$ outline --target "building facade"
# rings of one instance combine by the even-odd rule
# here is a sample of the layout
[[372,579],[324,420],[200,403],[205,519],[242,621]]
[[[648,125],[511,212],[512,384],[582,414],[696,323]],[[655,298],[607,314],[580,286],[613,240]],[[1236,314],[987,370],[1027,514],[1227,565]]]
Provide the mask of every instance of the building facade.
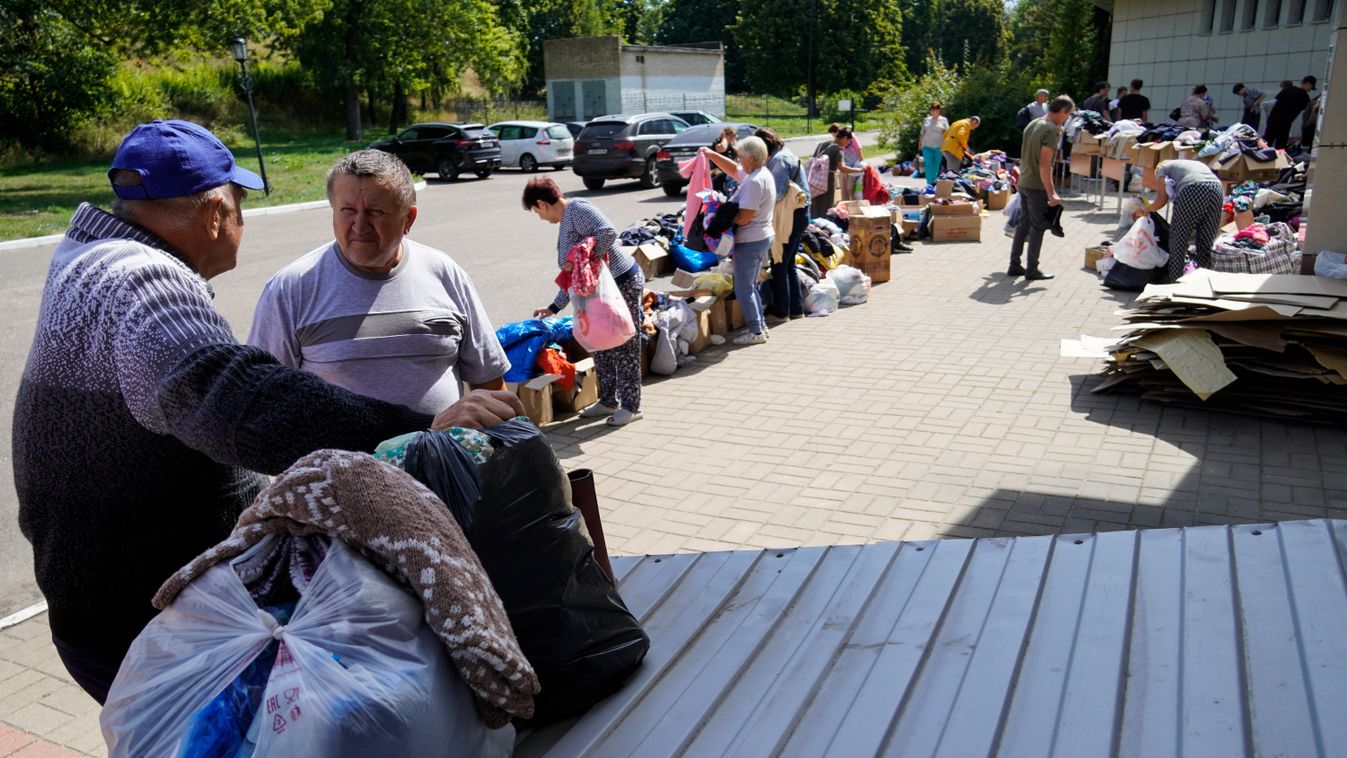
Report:
[[1113,0],[1109,79],[1115,88],[1138,78],[1145,81],[1143,92],[1152,102],[1151,121],[1167,121],[1169,112],[1179,106],[1195,85],[1206,84],[1223,124],[1238,123],[1242,112],[1240,100],[1230,91],[1235,83],[1244,83],[1265,92],[1264,114],[1284,79],[1297,83],[1306,75],[1314,75],[1321,83],[1326,79],[1329,53],[1342,0]]
[[700,110],[723,116],[725,109],[723,52],[718,42],[703,46],[644,46],[623,44],[618,36],[546,40],[544,44],[544,70],[549,118],[558,121],[584,121],[603,115],[622,113],[634,114],[653,111]]

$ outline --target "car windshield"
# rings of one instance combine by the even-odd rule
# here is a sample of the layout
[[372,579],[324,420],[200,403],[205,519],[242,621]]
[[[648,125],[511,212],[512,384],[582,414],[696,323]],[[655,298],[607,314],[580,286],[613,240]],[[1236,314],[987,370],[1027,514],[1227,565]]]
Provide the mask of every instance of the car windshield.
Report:
[[552,126],[548,128],[547,133],[552,139],[571,139],[571,134],[567,128],[563,126]]
[[622,122],[607,122],[587,125],[580,135],[580,138],[590,140],[594,139],[611,138],[615,136],[628,126]]

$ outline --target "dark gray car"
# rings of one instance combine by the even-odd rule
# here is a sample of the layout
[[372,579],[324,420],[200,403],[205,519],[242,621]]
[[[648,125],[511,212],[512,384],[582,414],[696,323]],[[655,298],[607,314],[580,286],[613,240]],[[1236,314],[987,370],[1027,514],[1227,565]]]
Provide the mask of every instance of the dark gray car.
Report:
[[607,179],[638,178],[642,187],[649,188],[656,186],[656,155],[663,144],[688,128],[688,123],[668,113],[648,113],[634,116],[624,115],[603,116],[590,121],[576,140],[572,167],[575,174],[582,177],[584,185],[591,190],[602,189]]
[[735,127],[739,140],[752,135],[758,130],[754,124],[721,122],[693,126],[665,144],[657,154],[657,180],[669,197],[676,197],[682,193],[687,184],[687,180],[681,176],[678,170],[678,164],[696,155],[700,147],[711,147],[719,138],[725,127]]

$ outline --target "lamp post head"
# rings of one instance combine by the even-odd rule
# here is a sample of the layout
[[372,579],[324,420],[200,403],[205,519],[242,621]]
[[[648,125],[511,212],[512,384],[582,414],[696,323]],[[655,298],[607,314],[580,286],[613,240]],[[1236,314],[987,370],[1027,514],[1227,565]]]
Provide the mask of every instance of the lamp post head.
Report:
[[248,56],[247,43],[245,39],[241,37],[235,37],[229,41],[229,47],[236,61],[242,63],[246,61]]

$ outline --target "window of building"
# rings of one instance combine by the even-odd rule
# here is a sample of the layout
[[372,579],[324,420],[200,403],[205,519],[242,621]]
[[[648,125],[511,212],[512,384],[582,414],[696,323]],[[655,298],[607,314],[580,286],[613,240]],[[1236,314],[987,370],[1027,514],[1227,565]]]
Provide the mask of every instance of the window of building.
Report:
[[1313,18],[1314,22],[1322,22],[1330,20],[1333,14],[1334,5],[1337,0],[1317,0],[1316,5],[1315,13]]
[[1303,23],[1304,17],[1306,0],[1291,0],[1290,10],[1288,14],[1287,25],[1292,26]]
[[1217,0],[1203,0],[1201,20],[1198,30],[1198,34],[1209,34],[1214,31],[1215,16]]
[[1222,0],[1222,8],[1220,24],[1220,32],[1227,33],[1233,31],[1235,22],[1237,0]]
[[1279,23],[1284,0],[1268,0],[1264,21],[1264,27],[1269,28],[1276,27]]
[[1240,26],[1241,30],[1250,30],[1255,28],[1257,21],[1259,5],[1259,0],[1245,0]]

